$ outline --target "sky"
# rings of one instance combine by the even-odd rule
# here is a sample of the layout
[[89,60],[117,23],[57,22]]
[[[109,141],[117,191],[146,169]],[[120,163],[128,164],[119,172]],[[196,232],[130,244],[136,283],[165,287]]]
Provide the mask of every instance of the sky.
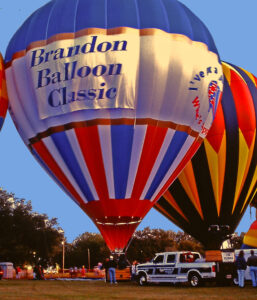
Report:
[[[30,200],[34,211],[47,214],[49,218],[57,217],[59,225],[63,228],[68,242],[72,242],[76,237],[85,232],[98,232],[97,228],[81,209],[60,189],[39,165],[27,149],[17,132],[8,113],[3,129],[0,134],[0,187],[9,192],[14,193],[16,197]],[[235,64],[257,75],[257,37],[256,33],[257,21],[256,15],[257,5],[257,0],[180,0],[190,9],[205,23],[213,37],[222,60]],[[8,43],[15,32],[30,15],[37,9],[48,2],[48,0],[0,0],[0,51],[4,56]],[[137,229],[143,229],[144,227],[170,229],[176,231],[180,229],[152,208]],[[253,221],[255,213],[248,208],[236,231],[241,232],[246,232]]]

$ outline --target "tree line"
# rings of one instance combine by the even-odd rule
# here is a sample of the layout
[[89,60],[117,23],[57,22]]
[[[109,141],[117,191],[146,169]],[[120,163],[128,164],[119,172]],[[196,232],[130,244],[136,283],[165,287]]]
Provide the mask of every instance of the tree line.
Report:
[[[47,215],[34,212],[30,201],[18,198],[12,193],[0,189],[0,262],[8,261],[20,266],[28,264],[33,265],[37,264],[53,266],[57,263],[62,267],[63,249],[63,243],[64,241],[65,259],[65,268],[77,266],[93,267],[110,255],[110,252],[105,243],[101,235],[97,233],[86,232],[77,237],[73,242],[69,243],[65,241],[63,229],[59,226],[56,218],[49,219]],[[175,232],[171,230],[153,229],[147,227],[135,232],[130,242],[126,253],[127,259],[131,262],[135,260],[142,262],[147,261],[153,257],[154,253],[165,251],[182,250],[197,251],[203,254],[204,250],[203,246],[191,236],[183,232]],[[244,234],[240,236],[234,235],[231,241],[233,248],[240,248]]]

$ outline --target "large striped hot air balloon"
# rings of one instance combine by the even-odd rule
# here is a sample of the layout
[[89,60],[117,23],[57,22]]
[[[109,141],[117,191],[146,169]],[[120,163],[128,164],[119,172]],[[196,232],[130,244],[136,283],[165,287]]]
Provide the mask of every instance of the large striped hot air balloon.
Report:
[[7,95],[6,84],[4,68],[4,62],[1,53],[0,54],[0,131],[3,125],[7,110],[8,106],[8,100]]
[[222,69],[214,42],[204,24],[183,5],[175,0],[73,0],[53,0],[38,10],[24,23],[11,40],[6,53],[7,81],[10,100],[10,113],[23,140],[43,167],[54,179],[91,218],[101,232],[111,251],[123,249],[141,220],[164,191],[166,185],[172,181],[197,149],[212,123],[223,87]]
[[154,207],[177,225],[203,243],[207,249],[217,249],[228,234],[234,231],[256,191],[257,167],[256,168],[257,156],[256,123],[257,107],[257,91],[256,87],[257,81],[256,77],[250,73],[238,67],[223,62],[224,82],[224,87],[222,99],[218,107],[215,119],[206,139],[196,154],[176,180]]

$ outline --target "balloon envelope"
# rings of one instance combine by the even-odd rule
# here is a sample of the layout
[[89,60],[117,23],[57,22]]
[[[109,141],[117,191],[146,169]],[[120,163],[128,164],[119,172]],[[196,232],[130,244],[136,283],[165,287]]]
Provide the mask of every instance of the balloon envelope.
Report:
[[6,86],[5,74],[4,67],[4,62],[1,53],[0,54],[0,131],[2,127],[5,119],[8,106],[8,102]]
[[257,98],[256,77],[250,73],[238,67],[223,62],[224,82],[224,87],[222,99],[218,107],[216,117],[210,130],[199,150],[176,180],[154,207],[188,233],[200,241],[209,249],[218,249],[228,233],[232,233],[238,224],[247,206],[252,199],[256,190],[257,168],[256,169],[257,154],[256,131]]
[[199,146],[211,126],[222,90],[222,70],[213,40],[203,23],[178,1],[170,0],[159,1],[125,0],[54,0],[39,9],[24,23],[11,40],[6,53],[8,89],[10,93],[10,112],[20,134],[32,153],[52,177],[91,218],[101,232],[111,250],[124,248],[138,224],[164,191],[166,184],[170,184]]

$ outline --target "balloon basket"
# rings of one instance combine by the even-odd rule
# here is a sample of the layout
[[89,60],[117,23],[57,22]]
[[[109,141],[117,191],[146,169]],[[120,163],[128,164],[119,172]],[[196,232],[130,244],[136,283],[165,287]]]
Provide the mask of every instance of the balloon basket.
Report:
[[209,250],[205,252],[206,262],[215,262],[230,263],[234,263],[235,259],[234,249],[223,249],[221,250]]
[[212,261],[218,262],[222,262],[222,254],[221,250],[209,250],[205,251],[205,258],[206,262],[214,262]]

